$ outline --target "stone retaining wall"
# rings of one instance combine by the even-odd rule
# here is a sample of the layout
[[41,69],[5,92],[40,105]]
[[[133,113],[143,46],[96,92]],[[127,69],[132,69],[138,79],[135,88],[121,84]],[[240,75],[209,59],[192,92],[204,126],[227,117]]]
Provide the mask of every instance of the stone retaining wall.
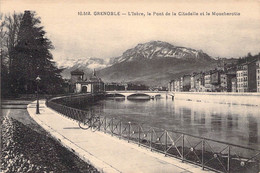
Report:
[[205,102],[214,103],[227,104],[246,105],[256,106],[260,106],[260,93],[213,93],[197,92],[199,93],[191,92],[175,92],[174,95],[174,99],[179,100],[183,100],[201,102]]

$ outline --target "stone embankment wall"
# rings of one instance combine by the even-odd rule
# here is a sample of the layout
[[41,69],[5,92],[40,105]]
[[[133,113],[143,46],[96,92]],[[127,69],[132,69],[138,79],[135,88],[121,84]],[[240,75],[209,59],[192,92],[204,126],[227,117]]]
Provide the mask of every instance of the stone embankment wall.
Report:
[[175,92],[174,95],[174,99],[179,100],[193,101],[200,102],[218,103],[221,104],[228,104],[243,105],[260,106],[260,93],[219,93],[199,92]]
[[76,94],[78,95],[73,95],[57,97],[54,98],[49,100],[49,101],[53,101],[53,102],[61,104],[66,106],[75,108],[80,109],[87,106],[88,105],[94,104],[97,101],[104,98],[104,95],[102,94]]

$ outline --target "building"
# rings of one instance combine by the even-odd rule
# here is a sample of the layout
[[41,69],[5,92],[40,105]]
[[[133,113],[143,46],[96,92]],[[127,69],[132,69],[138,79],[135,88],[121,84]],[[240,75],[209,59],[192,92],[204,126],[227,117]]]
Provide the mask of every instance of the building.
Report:
[[223,71],[220,75],[220,91],[223,92],[232,92],[232,79],[236,77],[236,74],[233,72],[225,72]]
[[200,90],[200,85],[204,87],[204,73],[200,72],[202,73],[193,73],[191,76],[191,86],[190,91],[193,92],[199,92]]
[[222,71],[217,70],[213,70],[211,76],[212,91],[214,92],[218,91],[219,93],[220,89],[220,79],[221,81],[220,76],[220,72]]
[[175,91],[175,85],[174,84],[175,80],[172,80],[171,83],[171,91]]
[[174,91],[176,92],[180,92],[180,79],[176,79],[174,82]]
[[216,69],[214,70],[212,70],[206,73],[204,77],[205,83],[205,91],[210,92],[215,92],[220,91],[220,71]]
[[248,87],[247,84],[248,86],[247,79],[248,76],[247,71],[248,71],[247,68],[248,68],[247,64],[243,64],[239,66],[238,66],[236,74],[237,78],[237,92],[246,92],[248,91]]
[[256,73],[257,75],[256,67],[257,61],[253,61],[249,63],[248,64],[248,92],[257,92],[257,80]]
[[259,58],[256,62],[256,78],[257,88],[257,92],[260,92],[260,60]]
[[[221,75],[220,73],[220,78],[221,82],[220,80],[221,85],[220,83],[221,89],[220,87],[222,93],[223,92],[228,92],[228,82],[227,78],[228,78],[226,73],[222,73]],[[231,83],[230,87],[231,85],[231,91],[232,89],[232,84],[230,80],[230,85]]]
[[232,87],[232,92],[237,92],[237,78],[235,77],[231,79]]
[[171,80],[168,84],[168,91],[175,91],[175,85],[174,81],[176,80]]
[[190,91],[192,92],[196,92],[197,91],[196,86],[197,79],[198,75],[197,73],[192,73],[191,76],[190,80],[191,79],[190,87]]
[[77,69],[73,71],[71,71],[71,72],[70,87],[71,85],[70,90],[70,92],[76,92],[76,83],[78,82],[82,82],[84,79],[84,72],[78,69]]
[[94,70],[92,75],[89,80],[80,81],[76,82],[76,87],[75,92],[78,93],[97,93],[104,92],[105,88],[104,83],[101,79],[96,76],[96,74],[95,70]]
[[197,88],[199,92],[205,92],[206,91],[205,84],[205,73],[200,73],[200,76],[197,80],[196,84],[196,88]]
[[168,84],[167,89],[169,91],[171,91],[171,82],[172,84],[171,80]]
[[236,75],[237,77],[237,91],[240,92],[256,92],[257,90],[257,72],[256,68],[257,64],[257,61],[253,61],[251,62],[242,64],[237,67]]
[[84,77],[84,72],[80,70],[76,69],[77,70],[71,71],[71,83],[74,84],[79,81],[83,81]]
[[205,76],[204,77],[205,86],[204,84],[205,88],[206,93],[207,92],[211,92],[213,87],[212,88],[211,79],[211,73],[212,75],[211,70],[210,72],[206,72]]
[[179,92],[182,92],[183,90],[183,77],[181,77],[179,83]]
[[190,91],[191,85],[191,75],[183,75],[182,80],[183,78],[183,82],[182,91],[186,92],[189,91]]

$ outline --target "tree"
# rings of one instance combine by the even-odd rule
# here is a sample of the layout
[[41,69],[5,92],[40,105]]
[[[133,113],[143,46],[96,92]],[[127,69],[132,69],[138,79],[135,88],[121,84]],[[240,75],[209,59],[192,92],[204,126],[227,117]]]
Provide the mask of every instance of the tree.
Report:
[[12,14],[5,14],[7,15],[0,14],[0,19],[4,18],[1,23],[0,26],[0,43],[1,63],[1,82],[2,96],[4,95],[8,95],[11,89],[10,78],[9,74],[10,74],[12,68],[12,64],[14,55],[14,48],[17,43],[17,37],[19,29],[20,23],[22,17],[22,13],[15,13],[15,12]]
[[[1,23],[0,28],[0,34],[1,42],[0,46],[2,51],[3,51],[3,58],[5,62],[5,65],[9,68],[9,72],[10,71],[12,64],[14,49],[17,43],[17,39],[20,23],[20,22],[22,18],[22,13],[15,13],[15,12],[12,14],[8,14],[4,16],[4,19]],[[3,16],[2,14],[0,18],[2,18]]]
[[52,60],[53,58],[50,50],[54,48],[50,40],[45,37],[46,32],[44,30],[42,26],[40,26],[41,22],[39,17],[36,17],[36,13],[31,11],[25,11],[21,21],[19,31],[17,37],[17,44],[14,49],[14,58],[12,64],[12,71],[11,76],[13,87],[15,85],[14,92],[21,93],[34,93],[36,89],[36,82],[35,80],[38,75],[40,76],[41,80],[39,87],[40,87],[41,91],[48,93],[55,93],[59,89],[63,82],[63,80],[60,74],[62,70],[57,68]]

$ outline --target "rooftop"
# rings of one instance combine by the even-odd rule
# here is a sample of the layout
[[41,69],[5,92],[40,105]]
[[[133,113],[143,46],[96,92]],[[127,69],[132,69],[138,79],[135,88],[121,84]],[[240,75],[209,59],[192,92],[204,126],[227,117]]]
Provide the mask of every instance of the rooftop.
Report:
[[84,72],[81,70],[77,69],[73,71],[71,71],[71,75],[84,75]]

